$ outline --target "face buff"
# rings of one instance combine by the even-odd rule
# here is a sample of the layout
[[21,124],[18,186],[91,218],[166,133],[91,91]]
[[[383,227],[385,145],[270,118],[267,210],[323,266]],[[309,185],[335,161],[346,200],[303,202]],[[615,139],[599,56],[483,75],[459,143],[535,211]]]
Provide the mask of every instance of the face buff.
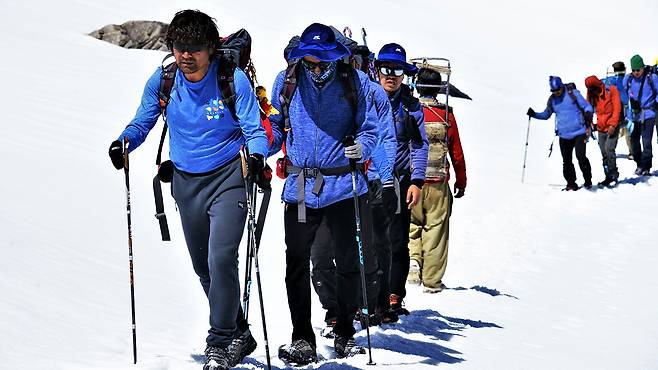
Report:
[[309,77],[315,84],[320,86],[324,84],[331,76],[336,70],[337,62],[333,61],[323,70],[318,74],[312,71],[305,67],[306,72]]

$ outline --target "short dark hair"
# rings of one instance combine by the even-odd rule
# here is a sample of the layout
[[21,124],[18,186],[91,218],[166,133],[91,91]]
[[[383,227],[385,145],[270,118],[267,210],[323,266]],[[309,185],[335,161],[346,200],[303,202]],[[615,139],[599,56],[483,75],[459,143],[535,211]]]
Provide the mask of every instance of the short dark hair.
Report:
[[174,42],[179,42],[187,44],[202,44],[207,45],[210,49],[214,49],[219,42],[219,34],[215,20],[206,14],[198,10],[192,10],[188,9],[177,12],[169,25],[165,38],[166,45],[172,50]]
[[[418,85],[426,84],[427,85],[441,85],[442,81],[441,75],[439,72],[429,69],[425,68],[421,68],[418,73],[416,81]],[[440,87],[427,87],[417,86],[418,93],[422,96],[429,96],[436,97],[440,91]]]

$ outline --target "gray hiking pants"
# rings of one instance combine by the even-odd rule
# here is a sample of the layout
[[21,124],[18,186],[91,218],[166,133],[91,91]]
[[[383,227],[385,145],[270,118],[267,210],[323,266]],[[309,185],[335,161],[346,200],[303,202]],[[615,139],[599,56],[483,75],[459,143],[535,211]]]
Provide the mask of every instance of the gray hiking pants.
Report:
[[238,158],[225,165],[208,173],[200,174],[191,174],[175,169],[172,182],[172,194],[177,203],[181,219],[184,234],[194,269],[208,298],[210,313],[210,327],[206,341],[210,345],[223,347],[229,344],[236,333],[238,322],[242,321],[240,305],[240,286],[238,274],[238,250],[244,229],[247,212],[245,189],[241,171],[240,159]]
[[607,178],[617,180],[619,176],[616,161],[616,150],[619,133],[618,127],[611,136],[606,132],[598,132],[598,142],[602,157],[604,172]]

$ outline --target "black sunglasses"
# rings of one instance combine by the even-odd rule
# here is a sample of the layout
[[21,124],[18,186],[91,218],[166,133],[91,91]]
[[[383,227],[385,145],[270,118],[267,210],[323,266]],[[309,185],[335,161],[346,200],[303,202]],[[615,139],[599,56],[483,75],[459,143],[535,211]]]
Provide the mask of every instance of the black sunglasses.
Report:
[[201,51],[207,48],[207,46],[203,44],[186,44],[178,42],[173,42],[173,48],[177,50],[182,53],[188,52],[189,53],[193,53]]
[[308,69],[312,71],[316,68],[320,68],[320,70],[324,71],[331,63],[332,62],[326,61],[312,62],[305,59],[302,59],[302,64]]
[[556,89],[552,89],[549,91],[556,93],[554,92],[559,92],[561,89],[562,88],[558,88]]
[[632,72],[638,72],[642,69],[632,69]]
[[386,76],[392,76],[399,77],[403,75],[404,71],[403,69],[398,68],[380,67],[379,70],[380,73]]

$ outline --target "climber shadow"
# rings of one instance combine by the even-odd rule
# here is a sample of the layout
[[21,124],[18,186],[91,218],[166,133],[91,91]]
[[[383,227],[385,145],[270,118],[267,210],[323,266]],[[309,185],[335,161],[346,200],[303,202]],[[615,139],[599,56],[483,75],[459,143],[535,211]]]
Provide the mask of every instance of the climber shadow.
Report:
[[[464,336],[458,333],[468,328],[503,328],[494,323],[445,316],[434,310],[418,310],[401,317],[399,324],[381,325],[382,330],[371,336],[371,341],[373,348],[383,349],[403,354],[418,356],[426,358],[418,363],[436,365],[442,363],[457,363],[465,361],[461,352],[439,344],[435,341],[448,341],[454,336]],[[421,334],[431,341],[414,340],[400,336],[397,332],[408,334]],[[359,345],[367,346],[367,340],[365,336],[360,336],[355,339]],[[388,365],[403,365],[402,363]],[[406,366],[414,363],[405,363]],[[378,365],[386,365],[381,363]]]
[[387,329],[393,329],[408,334],[422,334],[434,340],[448,341],[454,336],[464,336],[458,333],[469,327],[474,328],[503,328],[497,324],[483,321],[458,318],[443,315],[434,310],[418,310],[416,311],[411,311],[409,315],[405,316],[401,316],[401,320],[399,324],[387,325],[383,325],[382,328]]
[[461,287],[449,288],[444,288],[447,290],[458,290],[456,291],[465,290],[474,290],[483,293],[487,294],[493,297],[502,296],[511,298],[516,299],[518,300],[519,298],[515,296],[508,294],[502,293],[499,291],[495,289],[489,288],[482,286],[474,286],[470,288]]
[[624,184],[628,184],[635,185],[642,183],[647,183],[653,175],[654,176],[658,176],[658,171],[654,171],[650,176],[638,176],[625,178],[621,180],[618,181],[618,185]]
[[[437,365],[441,363],[453,364],[463,362],[462,353],[434,342],[428,342],[417,340],[408,339],[396,334],[386,334],[382,332],[378,332],[371,337],[372,344],[373,348],[383,349],[401,354],[423,357],[423,360],[413,362],[397,363],[387,363],[379,362],[378,365],[386,365],[390,366],[401,365],[411,365],[415,363],[420,363],[432,365]],[[365,340],[366,338],[359,338]]]

